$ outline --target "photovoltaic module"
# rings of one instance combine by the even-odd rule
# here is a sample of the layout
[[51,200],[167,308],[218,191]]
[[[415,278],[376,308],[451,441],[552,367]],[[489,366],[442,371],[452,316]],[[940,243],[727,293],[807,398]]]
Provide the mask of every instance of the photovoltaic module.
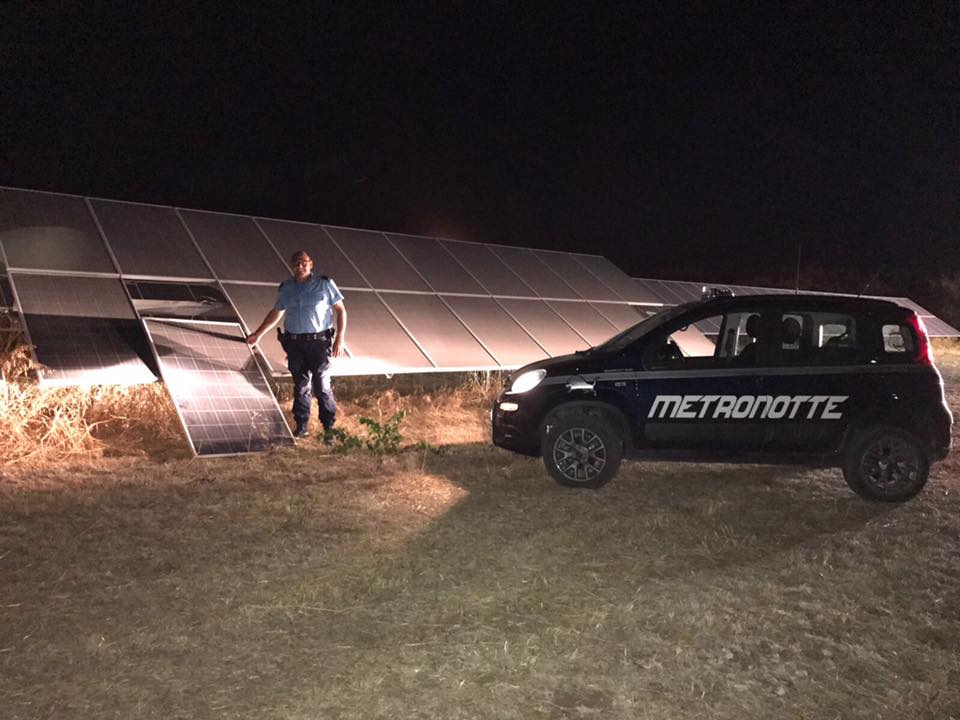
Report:
[[201,456],[226,455],[266,450],[272,447],[293,445],[293,438],[275,398],[244,337],[244,333],[236,323],[145,318],[144,323],[158,361],[161,375],[171,397],[194,453]]

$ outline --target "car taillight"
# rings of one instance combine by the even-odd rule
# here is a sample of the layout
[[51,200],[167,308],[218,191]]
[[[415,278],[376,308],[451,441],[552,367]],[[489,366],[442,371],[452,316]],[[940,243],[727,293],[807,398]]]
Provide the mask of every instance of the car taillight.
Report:
[[933,365],[933,352],[924,322],[920,316],[914,313],[909,319],[909,323],[913,329],[917,337],[919,348],[918,360],[921,365]]

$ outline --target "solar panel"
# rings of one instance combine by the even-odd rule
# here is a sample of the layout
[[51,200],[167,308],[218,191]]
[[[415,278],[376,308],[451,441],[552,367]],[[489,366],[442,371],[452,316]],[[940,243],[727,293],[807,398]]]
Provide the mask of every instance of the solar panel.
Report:
[[536,250],[532,253],[555,273],[581,297],[588,300],[613,301],[622,300],[617,294],[590,272],[569,253]]
[[146,318],[144,324],[157,357],[162,377],[175,406],[194,453],[202,456],[227,455],[261,451],[274,447],[293,444],[293,439],[272,391],[246,343],[241,328],[235,323],[224,323]]
[[494,357],[497,362],[505,367],[515,367],[548,357],[546,353],[493,298],[457,296],[443,296],[445,300],[462,321],[479,339]]
[[287,265],[274,250],[250,217],[190,210],[181,210],[181,216],[202,251],[204,256],[219,280],[279,282],[290,276]]
[[545,302],[534,300],[500,299],[499,303],[523,328],[532,337],[553,357],[566,354],[589,347],[588,343],[579,335],[552,309]]
[[486,245],[444,240],[440,244],[455,257],[490,294],[503,297],[536,297],[536,293],[499,259]]
[[624,330],[640,322],[643,318],[636,306],[619,303],[593,303],[590,305],[619,330]]
[[66,271],[116,273],[116,269],[109,256],[93,219],[83,199],[79,197],[38,192],[3,189],[0,193],[0,240],[10,268]]
[[371,286],[379,290],[429,291],[429,288],[420,276],[389,242],[383,233],[370,231],[324,226],[347,257],[351,260]]
[[612,324],[590,304],[578,302],[560,301],[547,301],[549,305],[576,331],[592,345],[599,345],[617,333],[619,329]]
[[529,286],[543,298],[581,299],[579,295],[555,273],[535,256],[531,251],[520,248],[496,246],[489,246],[491,251],[495,254]]
[[579,254],[570,254],[574,259],[588,271],[609,287],[622,299],[628,302],[658,304],[662,302],[657,296],[636,282],[603,256]]
[[484,289],[436,239],[405,235],[387,234],[389,239],[435,291],[442,293],[487,294]]
[[172,208],[104,200],[91,200],[91,204],[105,236],[124,274],[192,278],[211,278],[211,271],[204,263],[188,233]]
[[368,285],[361,277],[356,269],[336,245],[321,225],[274,220],[258,219],[257,222],[285,261],[289,261],[295,251],[306,250],[314,262],[315,272],[332,278],[340,288],[357,288],[368,289]]
[[[256,330],[277,301],[277,287],[273,286],[232,283],[223,283],[223,287],[233,305],[236,309],[248,332]],[[288,374],[286,355],[277,339],[275,331],[272,330],[263,336],[257,346],[267,361],[272,373],[277,374]]]
[[349,290],[343,292],[348,316],[348,327],[346,335],[346,344],[352,358],[339,358],[333,363],[333,375],[373,374],[430,370],[434,367],[387,309],[375,293]]
[[438,368],[450,369],[465,368],[496,368],[497,363],[440,299],[432,295],[381,293],[381,297],[420,346]]
[[152,382],[157,378],[145,362],[153,362],[141,328],[119,279],[96,277],[46,276],[12,272],[10,278],[20,304],[23,319],[38,362],[47,368],[41,372],[43,384],[64,385],[113,384],[120,385]]

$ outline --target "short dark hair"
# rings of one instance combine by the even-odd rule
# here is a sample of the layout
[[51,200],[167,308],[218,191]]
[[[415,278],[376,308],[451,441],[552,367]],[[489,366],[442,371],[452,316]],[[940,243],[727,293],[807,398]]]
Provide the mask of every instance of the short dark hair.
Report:
[[295,263],[302,259],[306,259],[312,261],[312,259],[306,251],[301,249],[294,252],[292,255],[290,260],[291,264]]

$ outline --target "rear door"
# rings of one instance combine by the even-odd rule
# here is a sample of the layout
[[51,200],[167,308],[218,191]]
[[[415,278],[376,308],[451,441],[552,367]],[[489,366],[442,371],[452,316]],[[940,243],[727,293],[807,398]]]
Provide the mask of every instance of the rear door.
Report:
[[765,392],[769,399],[763,414],[771,429],[770,451],[777,454],[804,453],[831,453],[838,449],[849,420],[861,413],[877,368],[869,365],[863,341],[867,329],[855,313],[814,310],[788,306],[778,313],[776,350],[778,357],[766,381]]

